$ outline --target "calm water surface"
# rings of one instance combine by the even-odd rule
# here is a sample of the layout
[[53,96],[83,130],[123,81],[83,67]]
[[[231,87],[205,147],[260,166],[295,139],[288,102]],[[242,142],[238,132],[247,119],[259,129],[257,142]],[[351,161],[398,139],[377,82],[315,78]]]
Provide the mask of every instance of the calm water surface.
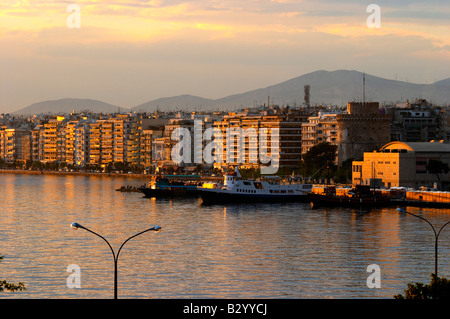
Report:
[[[308,204],[202,206],[199,199],[158,200],[145,198],[139,193],[121,193],[114,190],[123,185],[142,185],[146,180],[131,178],[0,174],[0,255],[6,256],[0,264],[0,278],[15,283],[22,281],[26,286],[28,291],[15,293],[2,293],[0,298],[113,298],[113,258],[110,250],[103,240],[82,229],[74,230],[69,227],[72,222],[76,222],[104,236],[116,251],[127,238],[156,224],[164,229],[158,233],[148,232],[130,240],[121,251],[118,266],[118,298],[389,298],[404,291],[410,282],[430,282],[430,275],[434,270],[434,234],[428,224],[415,217],[398,213],[394,208],[379,209],[368,212],[339,208],[311,210]],[[439,240],[439,276],[450,277],[450,227],[443,230]],[[443,210],[407,207],[408,211],[428,218],[438,228],[450,219],[450,210]],[[369,289],[366,282],[369,274],[366,267],[375,263],[381,267],[381,289]],[[77,264],[81,270],[81,289],[67,288],[67,266]]]

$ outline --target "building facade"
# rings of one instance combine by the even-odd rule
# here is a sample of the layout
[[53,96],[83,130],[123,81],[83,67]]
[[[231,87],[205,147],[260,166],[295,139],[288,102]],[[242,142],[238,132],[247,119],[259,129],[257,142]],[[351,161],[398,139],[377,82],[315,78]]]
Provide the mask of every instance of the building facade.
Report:
[[[401,142],[397,141],[386,144],[377,151],[369,152],[365,152],[363,161],[354,161],[352,165],[352,183],[355,184],[371,185],[371,181],[379,181],[384,187],[410,187],[417,188],[422,186],[429,187],[434,187],[439,181],[436,175],[430,174],[427,170],[427,164],[431,159],[441,161],[450,165],[450,144],[439,142]],[[443,187],[446,188],[450,180],[450,173],[439,175]]]
[[338,137],[337,141],[338,147],[338,164],[340,165],[345,161],[350,159],[355,160],[362,160],[364,152],[375,150],[380,148],[391,140],[390,128],[391,122],[391,115],[380,112],[379,106],[379,102],[350,102],[347,106],[347,114],[337,114]]

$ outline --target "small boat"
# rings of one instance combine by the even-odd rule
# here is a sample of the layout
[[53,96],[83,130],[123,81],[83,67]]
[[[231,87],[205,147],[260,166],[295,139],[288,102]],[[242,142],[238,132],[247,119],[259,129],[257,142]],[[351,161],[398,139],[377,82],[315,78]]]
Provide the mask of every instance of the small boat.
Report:
[[357,185],[345,195],[337,195],[335,186],[326,188],[322,194],[312,193],[309,194],[309,198],[311,203],[311,207],[314,208],[325,206],[362,207],[383,207],[391,204],[391,198],[388,196],[383,196],[381,193],[371,189],[369,185]]
[[248,203],[303,202],[307,202],[308,198],[308,194],[312,189],[312,184],[283,184],[274,178],[269,181],[243,179],[236,168],[235,172],[224,175],[223,183],[205,183],[198,189],[204,205],[219,204]]
[[123,192],[140,192],[139,187],[131,186],[122,186],[118,189],[116,189],[116,191]]
[[161,197],[194,197],[199,196],[198,187],[201,183],[197,181],[187,180],[182,180],[184,178],[182,176],[178,176],[181,180],[177,180],[172,178],[161,176],[157,176],[149,183],[148,187],[140,187],[139,189],[145,196],[149,198],[154,197],[158,198]]

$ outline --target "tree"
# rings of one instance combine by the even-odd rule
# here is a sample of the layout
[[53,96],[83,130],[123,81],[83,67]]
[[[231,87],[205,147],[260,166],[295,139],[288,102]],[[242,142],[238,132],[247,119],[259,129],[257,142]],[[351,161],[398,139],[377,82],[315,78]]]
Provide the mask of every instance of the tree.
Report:
[[328,178],[330,172],[330,168],[334,169],[334,163],[336,159],[337,146],[332,144],[328,142],[323,142],[314,146],[307,152],[303,155],[302,159],[306,173],[309,174],[314,173],[318,170],[323,170],[326,174]]
[[[5,280],[1,281],[0,282],[0,292],[5,290],[10,292],[21,291],[26,290],[26,289],[23,283],[19,282],[17,285],[13,283],[10,283]],[[0,256],[0,260],[2,260],[4,256]]]
[[351,183],[352,177],[352,171],[353,159],[346,159],[338,169],[334,177],[335,182],[340,183],[347,183],[349,180]]
[[447,174],[450,170],[449,165],[446,163],[441,162],[443,161],[430,159],[426,167],[427,171],[431,174],[435,174],[437,178],[439,183],[439,186],[441,186],[441,182],[440,175],[441,173]]
[[400,294],[393,297],[396,299],[450,299],[450,281],[445,278],[440,278],[433,274],[430,276],[432,277],[431,281],[429,285],[425,285],[422,283],[408,284],[408,288],[404,291],[405,295],[404,296]]

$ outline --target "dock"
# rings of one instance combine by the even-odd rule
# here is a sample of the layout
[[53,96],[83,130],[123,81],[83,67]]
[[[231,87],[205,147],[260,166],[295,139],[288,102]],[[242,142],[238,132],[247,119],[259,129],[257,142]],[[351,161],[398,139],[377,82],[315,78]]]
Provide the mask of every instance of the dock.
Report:
[[[450,208],[450,192],[446,191],[428,190],[416,190],[404,188],[394,188],[390,189],[375,189],[383,194],[382,195],[391,197],[392,206],[411,206],[418,207],[441,208]],[[333,187],[333,185],[314,185],[312,193],[323,193],[327,187]],[[336,187],[336,195],[342,196],[346,196],[351,187]]]

